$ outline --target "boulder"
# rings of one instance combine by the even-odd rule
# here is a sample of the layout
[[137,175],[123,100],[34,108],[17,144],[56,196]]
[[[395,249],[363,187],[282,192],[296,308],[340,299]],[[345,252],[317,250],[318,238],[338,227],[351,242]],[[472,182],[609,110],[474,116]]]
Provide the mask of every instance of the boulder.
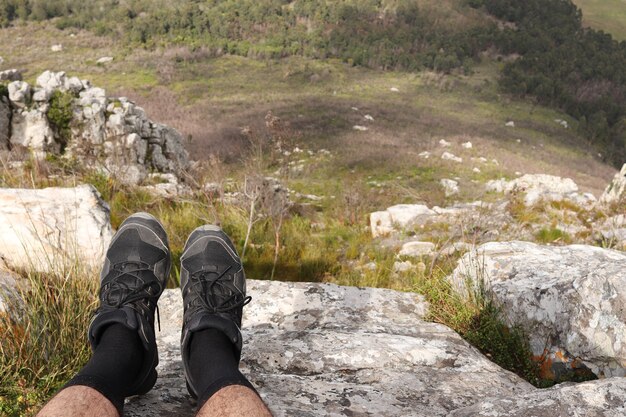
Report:
[[16,274],[8,270],[3,267],[3,263],[0,259],[0,313],[6,312],[7,308],[7,303],[12,303],[10,302],[19,299],[19,293],[17,287],[20,277]]
[[516,192],[524,192],[524,205],[531,206],[542,200],[547,201],[560,201],[568,199],[581,204],[590,204],[595,202],[595,197],[590,194],[579,194],[577,185],[572,179],[543,174],[528,174],[510,181],[503,179],[489,181],[486,185],[487,192],[504,192],[508,194]]
[[29,103],[31,98],[31,89],[29,84],[25,82],[21,81],[14,81],[8,84],[9,98],[12,103],[19,107],[23,107]]
[[444,190],[445,196],[448,197],[458,194],[460,190],[459,189],[459,184],[457,181],[449,179],[442,179],[441,178],[440,183]]
[[54,133],[49,123],[45,113],[37,108],[33,108],[29,110],[24,110],[13,113],[11,135],[10,142],[12,147],[19,146],[30,149],[34,152],[36,158],[43,159],[47,151],[58,151],[59,145],[55,140]]
[[[45,71],[37,78],[32,107],[25,107],[31,103],[31,89],[27,83],[16,81],[9,84],[9,96],[12,112],[8,130],[0,124],[0,149],[8,148],[2,134],[11,130],[10,144],[33,150],[37,158],[44,158],[48,152],[58,154],[62,152],[81,161],[85,166],[98,168],[106,173],[116,176],[129,185],[138,185],[146,178],[147,172],[172,173],[181,178],[190,165],[188,152],[184,149],[182,135],[173,128],[153,122],[147,118],[145,111],[124,97],[108,98],[104,89],[91,86],[90,82],[74,77],[69,77],[63,72]],[[77,96],[72,105],[73,117],[70,122],[71,136],[69,143],[60,143],[47,119],[50,98],[56,91],[71,92]],[[3,109],[0,107],[0,123],[4,122]]]
[[370,226],[372,234],[374,238],[385,236],[394,232],[394,229],[390,213],[386,211],[380,211],[378,212],[374,212],[370,214]]
[[9,150],[11,125],[12,112],[8,100],[4,97],[0,97],[0,150]]
[[66,76],[66,72],[57,72],[57,73],[47,70],[37,77],[36,81],[36,85],[42,89],[50,91],[57,90],[62,90],[65,88]]
[[423,219],[425,219],[435,214],[435,212],[424,205],[414,204],[401,204],[386,208],[390,216],[392,224],[403,228],[416,223]]
[[109,56],[105,56],[100,58],[96,61],[96,64],[103,64],[112,62],[114,59],[114,58]]
[[21,81],[22,79],[22,75],[20,71],[16,69],[10,69],[8,70],[0,71],[0,81]]
[[[244,309],[242,372],[247,375],[276,416],[337,416],[341,415],[422,416],[446,416],[452,410],[473,404],[488,396],[510,396],[532,392],[536,389],[515,375],[496,366],[445,326],[423,321],[427,306],[419,295],[380,289],[363,289],[316,283],[288,283],[248,280],[248,292],[254,300]],[[126,417],[153,415],[168,417],[193,415],[194,404],[186,391],[180,355],[180,331],[183,309],[180,290],[165,290],[160,302],[162,331],[157,335],[160,355],[159,376],[155,388],[144,396],[130,399],[125,408]]]
[[599,200],[601,204],[610,204],[624,202],[626,199],[626,164],[624,164],[620,172],[616,174],[614,178],[611,182],[607,187],[602,195]]
[[453,154],[448,152],[444,152],[441,157],[441,159],[446,160],[452,161],[455,162],[460,163],[464,160],[460,157],[458,157]]
[[434,243],[430,242],[412,241],[403,244],[402,248],[399,253],[400,256],[416,257],[429,256],[433,254],[436,247]]
[[472,406],[453,411],[449,417],[528,417],[533,416],[566,417],[576,416],[597,417],[623,417],[626,413],[626,378],[608,378],[603,380],[591,381],[579,384],[559,385],[549,389],[539,390],[520,396],[500,398],[490,398]]
[[88,267],[93,266],[100,267],[105,253],[112,236],[108,206],[101,200],[97,191],[91,185],[83,185],[73,188],[19,189],[0,189],[0,257],[11,270],[24,269],[42,271],[48,271],[63,267],[78,261]]
[[593,246],[577,245],[559,247],[541,246],[527,242],[490,242],[465,255],[449,278],[461,294],[467,294],[467,279],[476,286],[482,285],[490,291],[497,303],[501,304],[509,322],[521,326],[529,334],[532,351],[544,364],[545,377],[560,380],[576,375],[583,376],[589,374],[589,370],[599,377],[626,376],[626,263],[626,254]]

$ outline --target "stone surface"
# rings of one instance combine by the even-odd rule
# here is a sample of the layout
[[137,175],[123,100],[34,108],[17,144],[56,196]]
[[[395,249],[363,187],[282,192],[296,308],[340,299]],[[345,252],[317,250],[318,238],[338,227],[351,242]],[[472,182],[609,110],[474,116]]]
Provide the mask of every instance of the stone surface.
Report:
[[459,189],[459,184],[457,181],[449,179],[441,179],[440,182],[441,186],[443,187],[445,196],[448,197],[458,194],[460,190]]
[[0,71],[0,81],[21,81],[22,79],[22,75],[20,71],[16,69],[10,69],[8,70]]
[[476,201],[471,203],[463,203],[443,208],[436,206],[431,208],[420,204],[404,204],[392,206],[383,211],[371,213],[370,218],[370,226],[373,237],[380,237],[405,232],[416,232],[419,236],[422,226],[441,224],[449,232],[462,232],[463,224],[473,224],[485,230],[485,237],[489,235],[511,221],[509,215],[503,206]]
[[105,56],[100,58],[95,62],[98,64],[103,64],[107,63],[112,62],[114,58],[109,56]]
[[3,268],[3,263],[0,259],[0,313],[5,312],[7,307],[7,303],[11,299],[15,300],[18,299],[17,284],[19,277],[14,273]]
[[626,214],[621,214],[604,219],[601,224],[597,226],[598,239],[613,245],[619,249],[626,250]]
[[602,204],[610,204],[615,203],[626,202],[626,164],[624,164],[620,172],[616,174],[614,178],[611,182],[607,187],[602,195],[599,200]]
[[100,266],[105,252],[112,236],[108,206],[100,198],[96,190],[90,185],[82,185],[75,188],[49,188],[37,190],[25,189],[0,189],[0,257],[11,270],[21,269],[47,271],[66,266],[65,262],[81,261],[87,266]]
[[22,107],[26,105],[30,101],[31,95],[31,89],[29,84],[25,82],[21,81],[14,81],[8,84],[9,100],[17,106]]
[[6,150],[9,148],[11,123],[12,112],[7,99],[3,97],[0,97],[0,150]]
[[[37,77],[34,95],[26,82],[16,81],[9,84],[9,107],[12,111],[8,129],[12,133],[9,144],[27,148],[33,151],[38,158],[43,158],[49,153],[59,154],[63,152],[70,157],[74,157],[89,167],[93,167],[130,185],[137,185],[147,178],[148,172],[173,173],[180,179],[190,165],[188,153],[184,148],[182,135],[173,128],[151,121],[146,115],[144,110],[126,98],[108,98],[104,90],[76,77],[68,77],[65,72],[46,71]],[[76,97],[72,104],[73,118],[70,122],[71,140],[66,144],[50,126],[47,116],[50,99],[55,91],[72,92]],[[2,134],[8,130],[3,126],[2,107],[0,104],[0,149],[8,148]]]
[[491,290],[496,300],[501,304],[509,322],[520,325],[528,332],[533,353],[543,360],[550,376],[559,379],[571,373],[585,373],[586,367],[599,377],[626,376],[626,259],[626,254],[593,246],[577,245],[559,247],[539,246],[531,242],[490,242],[465,255],[450,278],[460,292],[467,294],[466,282],[468,277],[476,284],[482,280],[485,286]]
[[403,245],[398,255],[404,256],[415,257],[428,256],[432,255],[435,249],[435,244],[431,242],[414,241],[408,242]]
[[[488,396],[508,396],[532,392],[534,388],[514,375],[493,364],[445,326],[423,321],[427,306],[418,295],[379,289],[362,289],[310,283],[286,283],[249,280],[248,291],[254,300],[244,310],[242,371],[251,379],[276,416],[446,416],[452,410],[471,405]],[[193,404],[186,391],[179,351],[182,304],[179,290],[166,290],[160,302],[162,330],[158,335],[161,362],[158,368],[159,376],[155,389],[145,396],[131,399],[124,410],[127,417],[154,415],[165,417],[184,417],[193,415]]]
[[392,223],[400,227],[406,227],[417,222],[421,219],[428,217],[435,213],[425,205],[413,204],[400,204],[402,205],[397,205],[387,208],[387,212],[389,213]]
[[510,181],[503,179],[489,181],[486,185],[486,190],[492,192],[504,192],[508,194],[516,192],[524,192],[524,205],[531,206],[542,200],[549,201],[560,201],[569,199],[579,204],[590,204],[595,203],[595,196],[588,194],[579,194],[577,185],[573,180],[545,174],[527,174]]
[[453,154],[448,152],[444,152],[441,157],[442,160],[447,160],[455,162],[460,163],[463,161],[461,157],[458,157]]
[[550,389],[539,390],[520,396],[505,398],[493,398],[485,400],[478,404],[454,411],[448,416],[455,417],[568,417],[576,416],[585,417],[623,417],[626,413],[626,378],[610,378],[608,379],[587,382],[574,385],[558,385]]
[[12,147],[19,146],[32,150],[38,159],[42,159],[48,151],[54,151],[58,150],[59,144],[55,142],[54,133],[49,123],[45,113],[36,108],[28,110],[24,110],[13,113],[10,142]]

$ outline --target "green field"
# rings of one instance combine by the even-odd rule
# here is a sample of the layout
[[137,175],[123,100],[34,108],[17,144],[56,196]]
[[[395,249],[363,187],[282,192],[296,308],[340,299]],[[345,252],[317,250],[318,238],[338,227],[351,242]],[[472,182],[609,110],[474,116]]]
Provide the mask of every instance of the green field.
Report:
[[626,40],[626,0],[573,0],[576,5],[582,9],[583,13],[583,23],[593,28],[605,31],[611,34],[618,40]]

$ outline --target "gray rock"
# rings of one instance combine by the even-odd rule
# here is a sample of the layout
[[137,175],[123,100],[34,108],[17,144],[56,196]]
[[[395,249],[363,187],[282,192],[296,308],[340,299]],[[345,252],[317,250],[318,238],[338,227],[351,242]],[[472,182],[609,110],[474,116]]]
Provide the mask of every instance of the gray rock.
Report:
[[6,312],[7,308],[7,304],[11,305],[14,300],[19,300],[19,292],[17,288],[18,283],[20,279],[19,275],[7,270],[3,267],[3,263],[0,259],[0,313]]
[[32,100],[36,102],[47,102],[50,100],[53,91],[48,89],[38,88],[40,89],[35,89],[35,91],[32,97]]
[[457,181],[449,179],[441,179],[440,182],[444,190],[445,196],[448,197],[458,194],[460,192],[459,188],[459,184]]
[[29,103],[31,98],[31,89],[29,84],[25,82],[21,81],[14,81],[8,84],[9,100],[15,105],[19,107],[23,107]]
[[431,242],[413,241],[403,244],[401,251],[400,249],[399,255],[412,257],[431,256],[434,252],[435,248],[435,244]]
[[593,196],[578,194],[578,187],[574,181],[568,178],[563,178],[555,176],[542,174],[527,174],[519,178],[509,181],[502,179],[489,181],[486,185],[486,190],[492,192],[504,192],[509,194],[515,192],[525,192],[524,200],[525,206],[531,206],[542,200],[549,201],[560,201],[568,199],[581,203],[591,199],[591,203],[596,202]]
[[36,85],[42,89],[52,91],[60,89],[64,89],[66,80],[66,72],[54,72],[47,70],[37,77],[36,81]]
[[9,150],[10,139],[11,125],[12,112],[8,101],[6,98],[0,97],[0,150]]
[[[489,396],[505,397],[535,391],[533,387],[513,374],[503,370],[489,361],[452,331],[444,326],[423,321],[427,306],[419,295],[379,289],[362,289],[315,283],[286,283],[249,280],[247,289],[254,301],[244,309],[242,372],[249,377],[276,416],[341,416],[345,415],[408,416],[445,416],[452,410],[471,405]],[[160,301],[162,331],[157,335],[161,362],[158,367],[159,377],[155,389],[143,397],[136,397],[127,402],[124,414],[129,417],[156,415],[167,417],[193,415],[193,403],[186,391],[180,356],[180,330],[183,308],[179,290],[166,290]]]
[[98,64],[103,64],[108,63],[113,61],[113,57],[107,56],[99,58],[96,62]]
[[158,171],[163,172],[168,171],[170,166],[167,158],[163,155],[162,148],[158,145],[149,145],[149,153],[152,165],[152,167]]
[[108,206],[101,199],[95,188],[89,185],[82,185],[75,188],[17,189],[0,189],[0,257],[11,270],[22,269],[44,271],[57,270],[78,261],[87,266],[100,266],[105,252],[112,236]]
[[620,172],[616,174],[614,178],[611,182],[607,187],[602,195],[599,200],[601,204],[607,204],[618,203],[626,200],[626,164],[624,164]]
[[33,108],[29,110],[24,110],[13,113],[11,135],[10,142],[12,146],[20,146],[32,150],[36,158],[40,159],[44,158],[47,151],[52,150],[58,150],[58,145],[55,140],[54,133],[49,123],[45,113],[37,108]]
[[[11,148],[8,144],[27,148],[34,152],[37,158],[43,158],[50,152],[59,154],[63,149],[68,155],[83,161],[86,166],[95,167],[124,179],[128,184],[137,185],[145,178],[147,169],[165,173],[172,173],[181,176],[190,165],[188,153],[184,148],[181,134],[173,128],[153,122],[147,118],[145,111],[126,98],[108,99],[104,89],[93,87],[86,81],[82,81],[76,77],[67,77],[64,72],[45,71],[37,79],[37,87],[33,96],[34,106],[27,107],[31,101],[31,89],[27,83],[16,81],[9,84],[9,96],[13,106],[9,106],[9,122],[6,122],[6,105],[0,105],[0,149]],[[56,91],[68,91],[78,95],[73,104],[73,118],[70,124],[72,139],[63,147],[56,138],[47,118],[50,97]],[[8,143],[6,131],[11,133]]]
[[626,413],[626,378],[608,378],[608,379],[593,381],[567,386],[558,385],[550,389],[536,391],[520,396],[504,398],[492,398],[472,406],[453,411],[449,417],[529,417],[533,416],[560,417],[584,416],[589,417],[623,417]]
[[10,69],[8,70],[0,71],[0,81],[21,81],[22,79],[22,74],[19,70],[15,69]]
[[509,322],[520,325],[528,332],[533,353],[542,358],[550,371],[544,376],[556,379],[565,378],[571,373],[584,373],[586,367],[599,377],[626,376],[626,264],[626,254],[593,246],[577,245],[559,247],[541,246],[527,242],[492,242],[481,246],[464,256],[450,278],[462,295],[467,293],[466,283],[468,278],[476,285],[483,283],[493,294],[496,300],[501,304]]
[[77,94],[81,92],[82,90],[86,88],[83,84],[83,83],[79,78],[75,77],[66,77],[64,83],[64,89],[73,93]]

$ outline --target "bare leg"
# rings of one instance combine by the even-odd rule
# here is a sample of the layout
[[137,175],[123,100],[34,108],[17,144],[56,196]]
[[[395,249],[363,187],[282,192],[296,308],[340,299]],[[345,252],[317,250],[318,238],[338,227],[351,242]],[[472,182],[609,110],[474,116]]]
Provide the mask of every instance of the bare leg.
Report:
[[76,417],[119,417],[118,411],[112,403],[105,397],[97,391],[89,387],[83,386],[71,386],[61,391],[51,400],[45,406],[37,415],[37,417],[65,417],[69,416]]
[[260,397],[252,390],[244,386],[236,385],[231,385],[220,390],[211,397],[207,401],[199,411],[196,417],[236,417],[240,416],[253,417],[272,417],[271,413]]

